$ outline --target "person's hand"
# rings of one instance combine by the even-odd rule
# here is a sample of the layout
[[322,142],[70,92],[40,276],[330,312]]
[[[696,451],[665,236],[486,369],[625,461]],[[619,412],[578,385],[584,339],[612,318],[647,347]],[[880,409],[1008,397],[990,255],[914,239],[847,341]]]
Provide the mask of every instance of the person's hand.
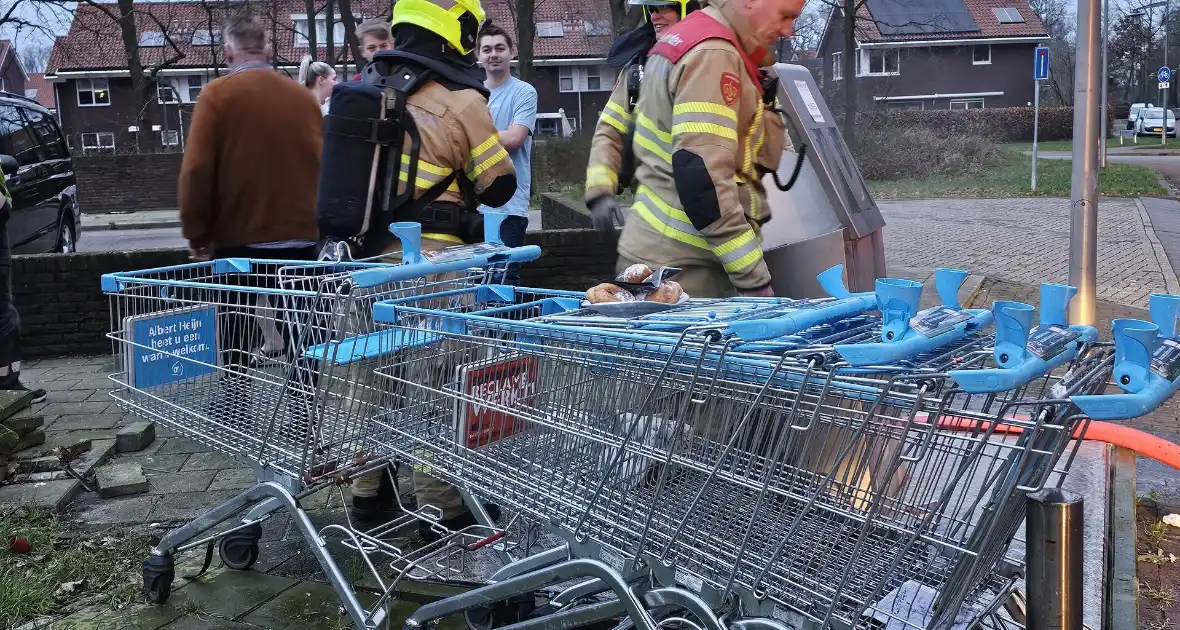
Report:
[[598,198],[588,203],[594,228],[601,232],[612,232],[615,228],[615,218],[619,211],[617,201],[612,197],[608,195]]
[[188,247],[190,260],[197,262],[205,262],[211,260],[211,254],[208,246],[197,247],[191,244]]
[[767,298],[774,297],[774,293],[772,285],[769,284],[759,289],[751,290],[741,290],[740,292],[743,297],[750,297]]

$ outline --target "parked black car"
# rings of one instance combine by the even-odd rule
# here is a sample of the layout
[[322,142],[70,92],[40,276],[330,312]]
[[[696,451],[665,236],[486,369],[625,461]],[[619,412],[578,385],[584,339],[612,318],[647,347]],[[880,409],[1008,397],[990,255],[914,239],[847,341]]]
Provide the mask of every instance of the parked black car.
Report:
[[13,200],[13,211],[8,223],[9,242],[14,253],[39,253],[58,252],[67,253],[75,251],[80,232],[80,211],[76,197],[76,176],[67,145],[56,121],[50,112],[30,98],[0,91],[0,165]]

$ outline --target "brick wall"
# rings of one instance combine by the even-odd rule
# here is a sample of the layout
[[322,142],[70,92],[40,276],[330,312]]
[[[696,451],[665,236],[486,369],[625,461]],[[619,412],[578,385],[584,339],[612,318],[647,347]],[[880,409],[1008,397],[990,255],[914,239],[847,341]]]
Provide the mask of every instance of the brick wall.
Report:
[[[104,337],[111,327],[109,297],[102,293],[100,284],[101,276],[107,273],[173,265],[187,262],[187,253],[182,250],[146,250],[131,252],[109,252],[62,255],[52,254],[13,257],[14,297],[22,319],[22,337],[24,354],[28,357],[111,352],[111,343]],[[565,230],[561,231],[528,233],[527,241],[543,248],[542,258],[522,267],[522,285],[572,290],[584,290],[613,276],[615,260],[615,237],[588,230]]]
[[163,154],[79,156],[73,158],[77,179],[78,194],[82,211],[88,213],[147,210],[173,209],[177,207],[177,181],[183,153]]
[[541,201],[541,215],[542,229],[547,231],[552,230],[587,229],[593,227],[589,212],[583,203],[575,201],[556,193],[543,193]]

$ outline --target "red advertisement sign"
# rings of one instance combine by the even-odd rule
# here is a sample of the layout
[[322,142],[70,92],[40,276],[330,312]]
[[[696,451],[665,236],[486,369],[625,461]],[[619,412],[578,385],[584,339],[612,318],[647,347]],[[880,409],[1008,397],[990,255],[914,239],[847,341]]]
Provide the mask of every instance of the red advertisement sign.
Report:
[[461,400],[457,412],[457,437],[468,448],[476,448],[490,444],[527,429],[526,422],[506,410],[527,410],[532,404],[538,390],[538,362],[535,356],[518,356],[494,362],[460,367],[460,391],[471,400]]

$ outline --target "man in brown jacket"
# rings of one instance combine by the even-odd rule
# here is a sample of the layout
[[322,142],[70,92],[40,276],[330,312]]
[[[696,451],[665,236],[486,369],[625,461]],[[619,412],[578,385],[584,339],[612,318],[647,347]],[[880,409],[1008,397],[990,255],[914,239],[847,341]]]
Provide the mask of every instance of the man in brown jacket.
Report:
[[[179,179],[179,199],[182,230],[194,259],[243,257],[288,260],[314,260],[318,235],[315,207],[320,164],[322,115],[313,95],[290,78],[273,70],[267,61],[269,51],[263,21],[249,13],[239,13],[223,29],[224,54],[231,72],[204,87],[194,113]],[[222,310],[221,346],[226,367],[232,370],[246,364],[260,328],[251,315],[256,304],[243,304],[240,313],[228,308]],[[242,277],[242,282],[258,283],[258,276]]]

